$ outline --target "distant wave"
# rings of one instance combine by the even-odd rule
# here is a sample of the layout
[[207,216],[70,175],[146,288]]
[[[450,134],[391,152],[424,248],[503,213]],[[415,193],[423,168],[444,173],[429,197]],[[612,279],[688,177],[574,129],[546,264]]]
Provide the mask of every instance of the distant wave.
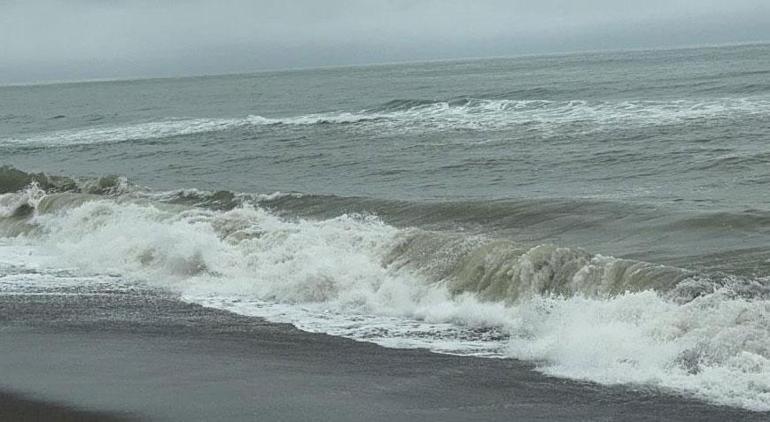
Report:
[[91,128],[66,130],[42,134],[25,138],[18,138],[0,139],[0,145],[17,146],[63,146],[121,142],[134,140],[157,139],[176,136],[225,130],[243,124],[240,119],[189,119],[185,120],[169,120],[154,122],[132,124],[121,126],[89,127]]
[[34,259],[35,268],[65,269],[70,284],[75,271],[85,274],[85,283],[95,274],[117,275],[179,292],[186,300],[278,321],[290,322],[305,330],[325,332],[394,347],[425,347],[439,352],[532,360],[548,374],[611,384],[638,384],[672,390],[714,402],[758,410],[770,410],[770,282],[765,279],[699,273],[669,266],[593,254],[585,250],[546,244],[527,245],[493,237],[388,225],[374,215],[338,214],[320,218],[283,217],[257,204],[305,199],[299,194],[278,194],[248,202],[229,192],[182,191],[159,193],[120,189],[88,190],[87,183],[49,193],[35,180],[20,190],[0,194],[0,240],[5,244],[36,245],[46,252],[14,256],[15,260]]
[[0,146],[64,146],[158,139],[195,134],[223,131],[252,126],[282,125],[287,126],[347,125],[356,130],[401,131],[500,130],[518,127],[530,131],[539,131],[546,135],[554,133],[565,125],[572,125],[575,131],[588,131],[616,127],[674,124],[701,119],[715,119],[770,114],[770,99],[749,97],[701,100],[592,102],[579,100],[571,101],[517,100],[463,98],[444,101],[433,101],[412,99],[394,100],[373,108],[354,112],[347,111],[272,118],[255,115],[238,118],[216,119],[177,119],[113,126],[101,126],[52,132],[21,138],[0,139]]

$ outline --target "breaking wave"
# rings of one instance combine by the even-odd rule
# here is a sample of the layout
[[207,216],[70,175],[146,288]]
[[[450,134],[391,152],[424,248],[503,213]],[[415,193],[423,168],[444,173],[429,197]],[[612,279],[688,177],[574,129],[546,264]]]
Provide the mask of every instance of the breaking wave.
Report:
[[[0,195],[0,243],[33,247],[45,266],[79,272],[87,283],[93,274],[112,274],[178,292],[184,300],[292,324],[306,330],[330,333],[393,347],[425,347],[439,352],[492,357],[510,357],[532,361],[546,374],[611,384],[635,384],[654,387],[723,404],[763,411],[770,410],[770,285],[766,279],[701,273],[674,267],[593,254],[585,250],[546,244],[529,245],[494,237],[389,225],[373,215],[343,214],[322,218],[283,217],[245,198],[232,202],[232,195],[188,192],[135,194],[117,190],[91,191],[81,188],[44,190],[43,175],[26,175],[33,179],[28,187]],[[261,197],[269,202],[297,195]]]
[[249,127],[276,126],[346,125],[356,130],[369,130],[401,132],[415,132],[458,130],[501,130],[513,128],[550,134],[569,124],[572,130],[587,132],[615,127],[667,125],[702,119],[734,118],[740,116],[767,115],[770,111],[770,101],[761,97],[745,97],[702,100],[655,101],[651,100],[605,102],[577,100],[569,101],[460,98],[446,101],[412,100],[395,100],[366,110],[322,113],[285,117],[265,117],[256,115],[234,118],[217,118],[174,119],[114,126],[93,127],[52,132],[21,138],[0,139],[0,146],[66,146],[160,139],[178,136],[225,131]]

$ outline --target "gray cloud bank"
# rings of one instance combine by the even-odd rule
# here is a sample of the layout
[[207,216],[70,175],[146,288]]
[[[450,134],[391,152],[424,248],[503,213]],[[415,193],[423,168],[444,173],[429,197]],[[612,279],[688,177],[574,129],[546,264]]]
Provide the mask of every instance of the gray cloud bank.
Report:
[[115,78],[239,72],[266,69],[485,56],[497,56],[582,50],[639,48],[770,40],[770,0],[649,0],[645,1],[599,0],[379,0],[266,0],[252,1],[158,0],[0,0],[0,83],[99,78]]

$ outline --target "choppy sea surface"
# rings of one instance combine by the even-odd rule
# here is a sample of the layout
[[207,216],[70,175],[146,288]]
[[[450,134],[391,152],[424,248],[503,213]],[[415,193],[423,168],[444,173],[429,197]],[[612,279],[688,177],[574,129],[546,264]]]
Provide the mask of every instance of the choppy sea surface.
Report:
[[421,347],[444,353],[529,360],[544,374],[603,383],[639,386],[757,411],[770,409],[770,45],[601,53],[304,70],[207,77],[0,87],[0,294],[75,294],[91,285],[141,285],[178,293],[183,300],[396,348]]

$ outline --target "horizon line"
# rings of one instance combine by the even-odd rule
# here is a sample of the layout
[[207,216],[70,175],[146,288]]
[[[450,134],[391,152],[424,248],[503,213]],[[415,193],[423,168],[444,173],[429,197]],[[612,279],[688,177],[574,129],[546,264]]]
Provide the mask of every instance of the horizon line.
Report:
[[507,55],[450,57],[434,59],[412,60],[380,61],[360,63],[291,67],[266,68],[244,71],[203,74],[182,74],[170,76],[111,77],[99,78],[51,80],[44,80],[25,82],[0,83],[0,88],[97,83],[143,81],[175,79],[187,79],[249,75],[267,73],[299,72],[304,71],[355,68],[417,64],[444,63],[455,62],[527,58],[589,54],[632,52],[689,50],[711,48],[738,47],[758,46],[770,44],[770,40],[747,41],[701,44],[685,44],[669,46],[649,47],[572,50],[535,53],[527,53]]

